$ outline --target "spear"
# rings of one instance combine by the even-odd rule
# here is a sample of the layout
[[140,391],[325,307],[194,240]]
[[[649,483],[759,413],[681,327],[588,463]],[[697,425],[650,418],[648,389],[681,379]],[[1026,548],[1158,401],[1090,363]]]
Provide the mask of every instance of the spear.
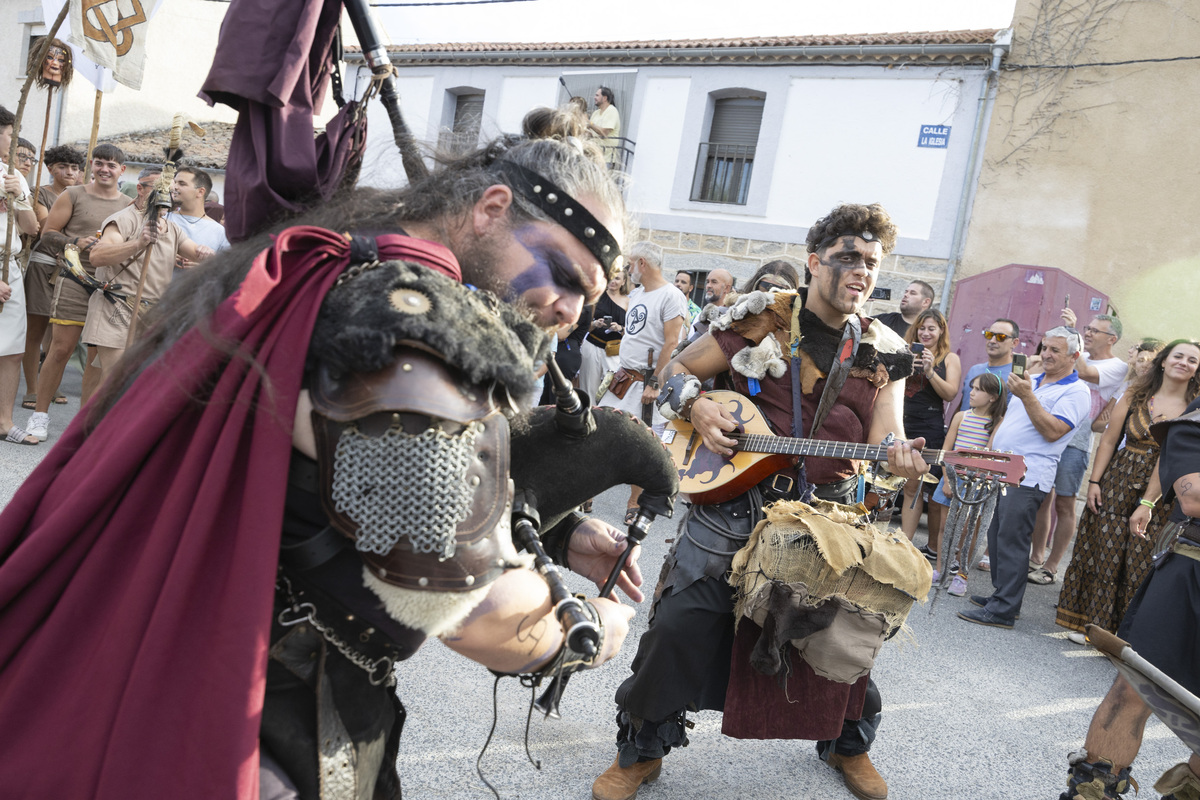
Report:
[[[9,176],[15,174],[16,154],[21,123],[30,90],[36,75],[40,75],[42,64],[56,34],[64,21],[71,3],[67,1],[39,46],[37,58],[29,62],[38,66],[28,68],[26,79],[21,90],[13,128],[12,140],[7,158]],[[4,246],[0,253],[0,280],[8,284],[9,274],[9,262],[15,217],[14,196],[8,194],[8,211]],[[3,310],[3,303],[0,303],[0,314]]]

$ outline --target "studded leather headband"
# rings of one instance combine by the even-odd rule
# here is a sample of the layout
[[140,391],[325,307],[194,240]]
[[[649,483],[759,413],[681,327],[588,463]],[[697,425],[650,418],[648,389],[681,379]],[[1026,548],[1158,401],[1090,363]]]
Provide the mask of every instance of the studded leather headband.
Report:
[[608,279],[612,278],[621,253],[620,246],[610,232],[581,204],[569,194],[538,174],[512,161],[498,160],[491,165],[491,169],[502,172],[510,182],[510,187],[565,228],[582,243],[603,266]]

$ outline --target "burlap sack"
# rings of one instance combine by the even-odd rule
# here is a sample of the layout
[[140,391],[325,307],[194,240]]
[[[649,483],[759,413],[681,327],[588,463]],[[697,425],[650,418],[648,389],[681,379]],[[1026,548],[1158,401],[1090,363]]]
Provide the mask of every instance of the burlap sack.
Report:
[[831,680],[850,684],[871,670],[879,649],[903,624],[916,598],[925,599],[932,584],[932,565],[901,533],[887,534],[862,521],[861,509],[817,500],[812,506],[797,502],[779,502],[766,509],[766,516],[733,560],[730,582],[737,591],[735,615],[755,620],[765,631],[751,658],[756,668],[770,675],[781,666],[778,649],[789,641],[817,673]]

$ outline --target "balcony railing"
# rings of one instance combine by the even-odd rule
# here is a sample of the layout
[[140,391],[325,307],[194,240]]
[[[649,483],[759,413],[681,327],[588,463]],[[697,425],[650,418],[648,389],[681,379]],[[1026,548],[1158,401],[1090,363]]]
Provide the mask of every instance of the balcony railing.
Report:
[[691,197],[692,201],[746,205],[756,146],[752,145],[742,145],[702,142],[699,147],[696,171],[697,177]]

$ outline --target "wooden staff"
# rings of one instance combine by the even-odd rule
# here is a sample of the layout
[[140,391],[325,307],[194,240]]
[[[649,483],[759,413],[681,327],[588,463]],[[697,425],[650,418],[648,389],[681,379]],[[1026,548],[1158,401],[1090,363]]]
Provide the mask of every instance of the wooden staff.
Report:
[[[69,0],[67,1],[39,47],[39,55],[36,60],[37,68],[28,70],[26,78],[20,93],[20,98],[14,121],[12,140],[8,157],[9,175],[15,174],[16,155],[18,144],[18,135],[29,92],[36,74],[40,74],[41,65],[56,33],[64,21],[70,6]],[[7,203],[7,220],[4,246],[0,253],[0,280],[8,284],[9,272],[9,262],[15,216],[13,204],[15,197],[9,195]],[[3,310],[3,303],[0,303],[0,314]]]
[[35,174],[35,181],[32,189],[35,206],[37,201],[37,193],[41,184],[42,168],[44,161],[44,156],[48,135],[53,97],[53,88],[48,88],[47,93],[47,100],[44,124],[43,129],[43,134],[39,151]]
[[85,162],[85,169],[84,184],[91,180],[91,168],[92,154],[97,142],[103,92],[97,88],[94,104],[94,111],[92,127]]
[[[147,220],[153,219],[157,236],[157,226],[171,206],[171,187],[175,178],[176,166],[174,159],[178,157],[184,121],[184,114],[175,113],[170,131],[167,158],[155,188],[148,201],[148,212],[151,206],[154,211],[153,218],[148,214]],[[126,349],[132,347],[136,334],[136,326],[152,251],[157,242],[157,238],[147,248],[144,258],[131,313],[130,327],[127,338]],[[189,127],[199,136],[205,136],[204,130],[194,123],[188,122]]]
[[169,205],[156,204],[154,208],[155,214],[153,218],[156,233],[155,238],[147,248],[143,260],[136,291],[131,310],[130,324],[126,344],[126,349],[132,348],[136,334],[136,327],[140,311],[140,307],[152,252],[157,243],[157,227],[169,209]]

